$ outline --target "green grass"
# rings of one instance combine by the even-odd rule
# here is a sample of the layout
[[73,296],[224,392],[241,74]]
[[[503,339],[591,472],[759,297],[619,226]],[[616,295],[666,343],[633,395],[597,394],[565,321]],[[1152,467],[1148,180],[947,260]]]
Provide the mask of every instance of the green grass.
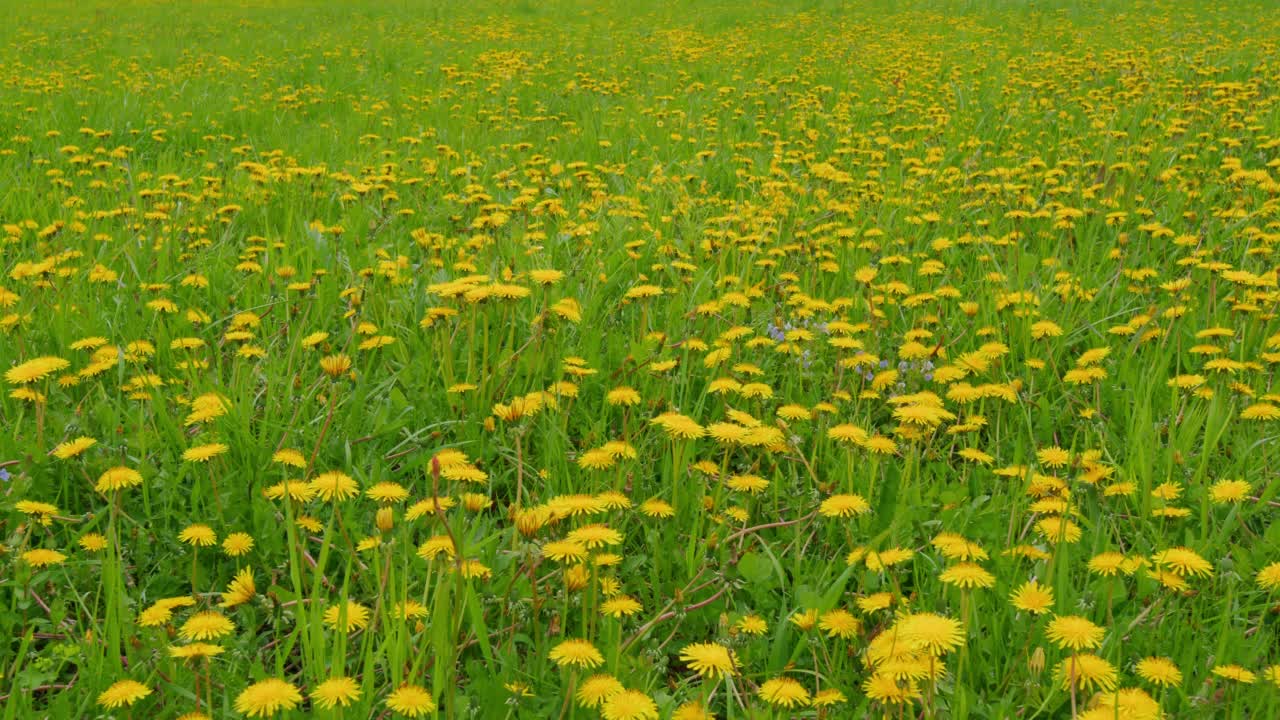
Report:
[[[303,697],[276,717],[384,718],[402,685],[423,687],[444,718],[691,718],[698,701],[720,718],[847,717],[1029,718],[1270,717],[1280,702],[1280,536],[1273,370],[1280,357],[1275,246],[1280,237],[1280,27],[1273,3],[985,1],[692,3],[147,2],[0,3],[0,257],[0,423],[0,718],[242,716],[249,685],[280,677]],[[1054,615],[1085,617],[1104,631],[1094,653],[1113,668],[1124,711],[1060,681],[1070,655],[1047,630]],[[737,654],[730,678],[702,677],[682,654],[693,643],[718,643]],[[599,672],[649,699],[594,708],[571,696]],[[315,492],[335,470],[355,481],[359,495],[342,500],[267,498],[273,485]],[[918,646],[921,613],[953,618],[963,637],[935,657]],[[235,625],[206,639],[221,655],[173,658],[210,611]],[[558,668],[551,651],[571,638],[590,641],[602,659],[591,669]],[[352,677],[360,692],[348,707],[322,710],[311,693],[335,676]],[[841,702],[780,707],[768,701],[780,677]],[[1033,577],[1053,593],[1044,616],[1018,609],[1009,597]],[[606,544],[567,548],[588,562],[556,561],[568,536],[607,524]],[[126,679],[151,690],[134,705],[111,709],[100,693]],[[1137,668],[1149,656],[1170,658],[1182,679],[1162,689]],[[228,584],[247,568],[257,591],[244,603],[220,609]],[[141,485],[99,492],[99,478],[113,466],[137,470]],[[869,513],[829,518],[829,497],[861,497]],[[1125,571],[1104,577],[1089,562],[1105,551],[1124,555]],[[196,549],[179,535],[204,524],[220,544]],[[234,557],[220,543],[237,531],[253,536],[253,549]],[[1208,565],[1186,571],[1165,551],[1187,547]],[[52,451],[79,436],[97,443],[70,458]],[[874,687],[914,694],[904,707],[883,703]],[[640,610],[614,618],[607,601],[629,596]],[[962,589],[944,580],[967,571],[988,587]],[[350,370],[325,373],[320,359],[350,356]],[[1221,676],[1233,664],[1257,674],[1250,684]],[[895,631],[911,657],[883,658]],[[202,462],[183,453],[217,444],[226,450]],[[279,449],[296,449],[300,467],[272,461]],[[910,557],[886,568],[875,560],[890,549]],[[154,604],[179,597],[168,619]]]

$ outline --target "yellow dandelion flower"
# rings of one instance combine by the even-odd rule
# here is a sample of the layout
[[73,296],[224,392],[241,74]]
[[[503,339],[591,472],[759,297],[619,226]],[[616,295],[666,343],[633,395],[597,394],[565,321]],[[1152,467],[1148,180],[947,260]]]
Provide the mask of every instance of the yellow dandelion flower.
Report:
[[429,691],[418,685],[407,684],[398,688],[390,694],[386,700],[386,706],[393,711],[407,717],[414,718],[436,712],[437,706]]
[[738,664],[735,652],[721,645],[713,643],[695,643],[685,646],[680,652],[680,660],[686,664],[701,677],[716,678],[735,675]]
[[238,695],[234,704],[236,711],[251,718],[264,717],[271,717],[282,711],[293,710],[302,700],[302,696],[297,687],[285,680],[278,678],[269,678],[250,685]]
[[359,684],[354,678],[343,676],[336,676],[323,681],[310,692],[310,697],[313,703],[322,709],[330,710],[336,707],[347,707],[357,700],[363,695]]
[[794,679],[787,677],[780,677],[767,680],[759,686],[758,694],[769,704],[790,709],[794,707],[804,707],[810,704],[811,698],[807,689]]
[[131,679],[127,679],[116,682],[97,696],[97,704],[107,709],[113,709],[124,706],[131,706],[140,700],[152,694],[152,688]]
[[588,668],[596,667],[604,662],[603,656],[590,641],[583,639],[569,639],[558,644],[549,652],[549,658],[558,665],[562,667],[569,666]]

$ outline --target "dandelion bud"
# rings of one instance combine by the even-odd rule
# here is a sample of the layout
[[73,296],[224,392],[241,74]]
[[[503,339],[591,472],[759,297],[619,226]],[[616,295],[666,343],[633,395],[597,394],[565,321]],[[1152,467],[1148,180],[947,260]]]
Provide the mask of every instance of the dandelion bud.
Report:
[[527,538],[531,537],[546,524],[549,514],[545,508],[535,508],[533,509],[516,511],[514,519],[516,527],[522,536]]
[[1034,675],[1039,675],[1043,670],[1045,666],[1045,653],[1043,647],[1036,647],[1027,662],[1028,670]]
[[352,364],[351,358],[344,354],[334,354],[321,359],[320,363],[322,371],[331,378],[336,379],[349,371]]
[[588,584],[589,576],[586,566],[582,564],[578,564],[566,569],[564,576],[565,588],[570,592],[575,592],[581,590]]
[[488,508],[492,503],[490,499],[485,495],[477,493],[467,493],[462,495],[463,505],[468,511],[475,512],[479,512]]
[[393,509],[389,507],[383,507],[378,510],[376,514],[376,525],[381,532],[389,532],[394,526],[394,516]]

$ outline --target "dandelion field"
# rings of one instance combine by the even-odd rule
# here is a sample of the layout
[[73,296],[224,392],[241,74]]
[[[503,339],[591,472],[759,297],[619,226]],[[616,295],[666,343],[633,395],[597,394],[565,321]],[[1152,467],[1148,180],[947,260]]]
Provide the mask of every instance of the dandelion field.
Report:
[[1273,378],[1280,359],[1280,16],[1270,4],[1013,2],[526,3],[72,2],[6,3],[0,32],[0,718],[735,718],[1259,718],[1280,716],[1280,384]]

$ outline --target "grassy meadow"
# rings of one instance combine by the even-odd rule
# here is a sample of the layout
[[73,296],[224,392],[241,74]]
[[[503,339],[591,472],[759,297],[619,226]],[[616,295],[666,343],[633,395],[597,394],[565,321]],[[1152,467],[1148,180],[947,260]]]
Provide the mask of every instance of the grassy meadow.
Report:
[[1113,719],[1280,717],[1280,257],[1280,6],[1255,2],[1015,0],[579,2],[0,0],[0,519],[0,718],[778,720],[786,718]]

